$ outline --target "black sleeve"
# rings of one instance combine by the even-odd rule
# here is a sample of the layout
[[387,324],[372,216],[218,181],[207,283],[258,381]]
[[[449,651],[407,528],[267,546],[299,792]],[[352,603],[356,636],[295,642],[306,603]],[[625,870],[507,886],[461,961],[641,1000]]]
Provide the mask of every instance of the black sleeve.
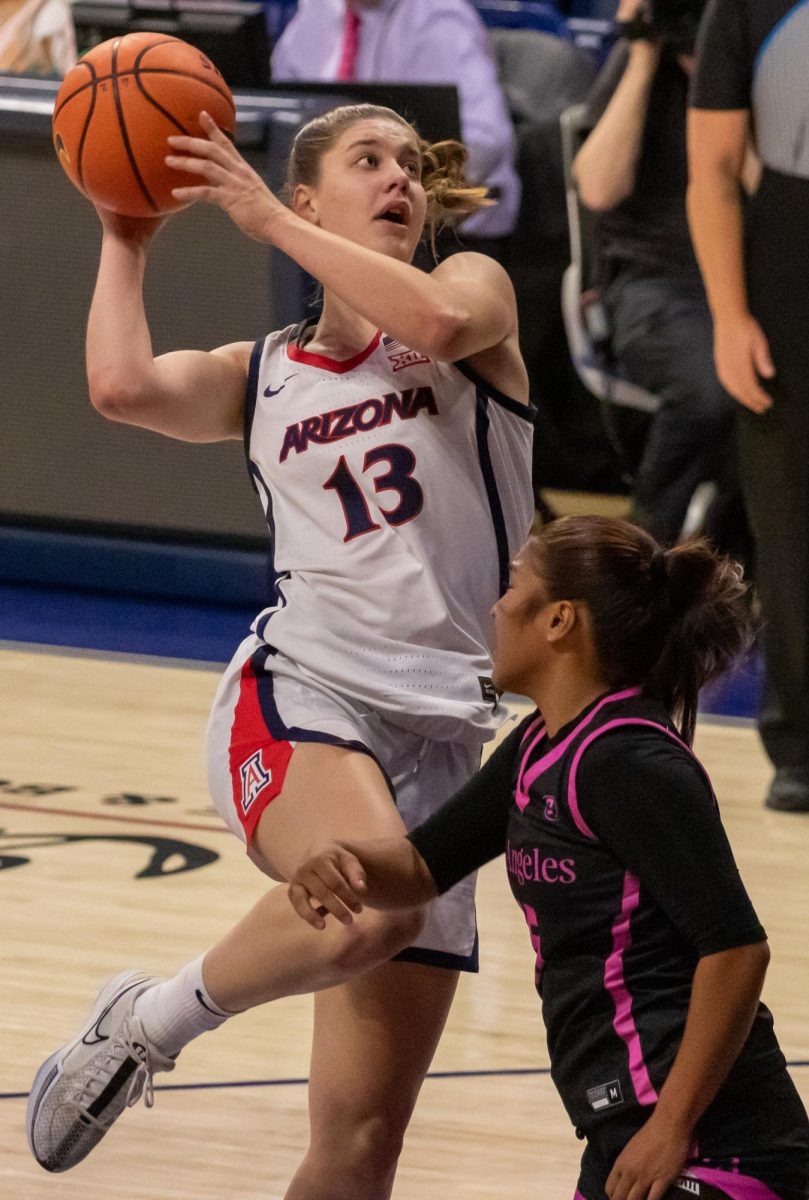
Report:
[[436,812],[408,835],[426,864],[440,895],[480,866],[504,853],[510,804],[513,797],[512,786],[513,774],[521,739],[535,713],[519,725],[492,754],[482,768]]
[[628,45],[622,38],[614,45],[594,82],[585,102],[586,108],[586,123],[590,129],[594,128],[603,115],[626,69],[628,62]]
[[721,111],[750,109],[752,102],[751,96],[754,64],[754,55],[750,30],[739,0],[711,0],[701,23],[695,57],[695,66],[690,85],[690,105],[695,108]]
[[580,811],[590,829],[638,879],[700,957],[764,940],[766,936],[744,887],[714,799],[703,773],[688,753],[655,731],[634,729],[607,734],[595,741],[581,760],[576,784]]

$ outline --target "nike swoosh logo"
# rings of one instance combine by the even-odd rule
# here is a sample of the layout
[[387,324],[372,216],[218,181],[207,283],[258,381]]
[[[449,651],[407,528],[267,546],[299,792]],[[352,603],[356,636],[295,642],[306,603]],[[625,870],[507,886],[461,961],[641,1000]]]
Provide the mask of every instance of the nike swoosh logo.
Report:
[[213,1015],[219,1016],[221,1014],[212,1009],[206,1002],[201,990],[197,988],[195,991],[196,998],[201,1006]]
[[104,1009],[97,1019],[94,1028],[86,1033],[82,1039],[83,1044],[90,1046],[98,1044],[109,1039],[109,1035],[102,1032],[100,1027],[104,1019],[121,998],[134,988],[139,987],[146,979],[139,979],[129,985],[121,991],[117,993]]
[[263,395],[268,398],[272,398],[281,392],[289,380],[295,377],[296,372],[286,378],[278,388],[274,389],[270,387],[265,388]]

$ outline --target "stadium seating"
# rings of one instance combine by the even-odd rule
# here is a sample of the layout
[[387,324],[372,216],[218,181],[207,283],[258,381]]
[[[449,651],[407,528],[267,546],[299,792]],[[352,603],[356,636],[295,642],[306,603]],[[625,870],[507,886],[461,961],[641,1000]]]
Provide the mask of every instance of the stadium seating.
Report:
[[563,15],[554,4],[538,0],[534,2],[523,2],[523,0],[473,0],[474,5],[489,28],[527,29],[550,34],[569,40],[572,36]]
[[[601,62],[610,37],[617,0],[559,0],[558,4],[550,0],[471,0],[487,26],[493,29],[525,29],[551,34],[568,41],[572,40],[591,53]],[[296,0],[263,0],[270,37],[276,41],[295,12]]]

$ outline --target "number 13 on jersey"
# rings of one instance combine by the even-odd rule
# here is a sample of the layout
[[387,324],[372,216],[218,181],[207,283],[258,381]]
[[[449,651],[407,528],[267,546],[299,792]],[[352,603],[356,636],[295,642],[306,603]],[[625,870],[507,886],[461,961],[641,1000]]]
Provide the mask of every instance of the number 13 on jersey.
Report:
[[[400,526],[415,518],[422,511],[424,500],[423,490],[413,474],[416,466],[416,457],[408,447],[400,444],[390,444],[373,448],[365,454],[361,473],[365,474],[378,463],[386,463],[389,469],[372,479],[376,494],[387,492],[399,499],[393,507],[385,507],[379,502],[377,515],[390,526]],[[345,542],[380,529],[381,525],[375,520],[361,486],[347,464],[345,456],[341,456],[335,469],[323,485],[323,489],[335,491],[342,505],[346,523]]]

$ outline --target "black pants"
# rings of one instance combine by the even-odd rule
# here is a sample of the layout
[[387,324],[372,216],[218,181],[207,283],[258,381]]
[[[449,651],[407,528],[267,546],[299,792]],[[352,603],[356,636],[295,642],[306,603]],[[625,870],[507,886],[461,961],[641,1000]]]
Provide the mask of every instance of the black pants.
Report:
[[774,397],[773,409],[761,416],[740,407],[738,425],[742,485],[756,547],[757,579],[765,623],[764,638],[768,687],[759,729],[767,752],[776,767],[797,767],[809,770],[809,181],[766,172],[753,206],[747,254],[749,303],[768,338],[777,376],[764,384]]
[[632,516],[661,542],[671,544],[680,533],[690,500],[698,484],[707,480],[724,480],[723,487],[733,488],[733,455],[731,446],[734,404],[717,380],[713,363],[712,322],[702,286],[697,277],[640,275],[635,271],[618,271],[606,285],[603,296],[611,324],[613,355],[627,378],[661,399],[661,410],[654,416],[635,480]]
[[[699,1196],[706,1200],[809,1200],[809,1122],[804,1106],[785,1068],[739,1092],[721,1092],[695,1130],[696,1146],[683,1173],[700,1182]],[[587,1134],[588,1143],[582,1158],[576,1200],[606,1200],[605,1185],[614,1163],[621,1151],[645,1122],[651,1110],[634,1106],[625,1113],[619,1111]],[[686,1200],[697,1192],[687,1184],[670,1188],[663,1200]]]

